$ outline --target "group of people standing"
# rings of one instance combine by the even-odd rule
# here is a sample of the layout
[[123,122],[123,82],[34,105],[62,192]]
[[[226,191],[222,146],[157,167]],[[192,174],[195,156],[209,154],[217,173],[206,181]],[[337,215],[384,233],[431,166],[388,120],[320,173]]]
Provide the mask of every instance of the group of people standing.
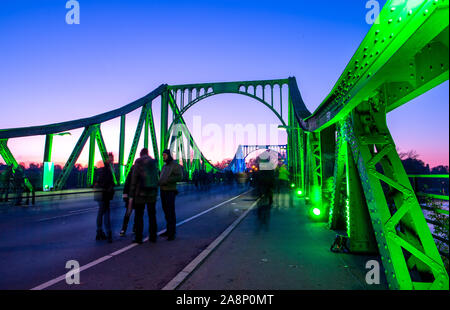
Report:
[[0,202],[9,202],[9,196],[11,190],[15,194],[14,203],[15,206],[22,206],[22,197],[24,190],[26,195],[26,201],[25,205],[28,205],[30,200],[30,193],[31,195],[31,202],[34,206],[35,202],[35,195],[34,188],[30,189],[26,186],[25,179],[24,167],[20,165],[16,167],[14,172],[13,165],[8,165],[6,169],[0,173]]
[[[156,204],[159,189],[162,207],[165,215],[166,223],[166,231],[161,235],[166,237],[170,241],[175,239],[176,230],[175,198],[178,193],[176,183],[182,180],[183,174],[182,168],[172,157],[169,150],[165,150],[163,153],[164,164],[160,172],[158,166],[158,162],[149,155],[147,148],[143,148],[140,153],[140,157],[135,162],[129,173],[125,182],[123,193],[123,198],[125,202],[126,210],[120,235],[124,236],[126,232],[132,211],[135,210],[134,225],[135,238],[132,242],[140,244],[143,242],[143,220],[146,206],[149,220],[149,241],[154,243],[157,239]],[[111,166],[114,158],[110,152],[109,158],[100,172],[96,187],[101,188],[101,193],[98,197],[99,207],[97,218],[97,233],[96,240],[107,240],[112,243],[112,233],[110,219],[110,202],[113,198],[114,194],[114,184]],[[103,223],[107,232],[103,232]]]

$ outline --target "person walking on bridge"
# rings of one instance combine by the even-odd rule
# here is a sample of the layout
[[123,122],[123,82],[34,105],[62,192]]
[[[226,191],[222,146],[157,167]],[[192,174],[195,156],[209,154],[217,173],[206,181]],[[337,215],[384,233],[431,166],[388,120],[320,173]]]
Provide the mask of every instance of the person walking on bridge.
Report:
[[[114,181],[111,169],[111,166],[113,163],[114,158],[112,153],[108,153],[108,158],[105,162],[105,166],[100,169],[97,181],[94,186],[96,188],[100,188],[101,192],[97,195],[96,194],[96,199],[99,203],[99,208],[97,216],[97,231],[96,240],[108,240],[108,243],[112,243],[112,234],[110,216],[110,202],[114,196]],[[107,232],[107,236],[103,230],[103,225],[104,224]]]
[[270,214],[273,202],[273,189],[275,182],[275,170],[277,166],[278,162],[277,154],[270,150],[266,150],[257,157],[257,161],[258,169],[256,175],[256,181],[258,192],[260,196],[260,200],[258,202],[258,206],[257,213],[259,222],[258,231],[260,227],[264,227],[265,230],[268,230],[269,222],[270,218]]
[[145,210],[145,205],[147,205],[147,211],[149,219],[149,242],[156,242],[157,238],[156,204],[159,176],[159,171],[156,160],[149,156],[147,148],[143,148],[140,153],[140,158],[136,160],[131,179],[131,182],[129,194],[129,203],[134,204],[135,214],[135,239],[132,241],[141,245],[143,236],[143,218]]
[[6,202],[7,202],[11,184],[11,180],[13,172],[12,171],[12,165],[8,165],[6,169],[1,173],[0,182],[1,189],[0,198],[0,202],[4,200]]
[[170,153],[170,150],[163,150],[163,159],[165,163],[162,169],[159,182],[162,207],[165,214],[165,218],[167,223],[167,227],[166,232],[161,235],[167,236],[168,240],[170,241],[175,239],[176,231],[175,198],[178,193],[176,183],[182,180],[183,174],[182,167],[177,163],[173,159]]

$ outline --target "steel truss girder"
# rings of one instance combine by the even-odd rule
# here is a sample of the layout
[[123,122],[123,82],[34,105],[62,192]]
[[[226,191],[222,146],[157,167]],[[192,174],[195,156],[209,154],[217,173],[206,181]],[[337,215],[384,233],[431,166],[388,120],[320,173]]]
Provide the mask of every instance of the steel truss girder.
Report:
[[[357,167],[382,261],[390,288],[395,289],[449,289],[448,275],[446,271],[417,199],[396,150],[395,145],[386,124],[386,111],[385,98],[382,94],[364,103],[355,110],[347,120],[342,133],[347,139],[355,163]],[[414,280],[411,274],[413,267],[422,272],[427,272],[435,278],[433,282],[418,282]]]
[[135,134],[132,143],[126,166],[125,169],[125,179],[128,174],[130,170],[133,165],[136,154],[136,152],[141,135],[144,124],[148,114],[149,109],[151,109],[151,102],[143,105],[139,119],[136,128]]
[[273,150],[279,153],[281,153],[282,150],[286,151],[287,149],[287,145],[242,145],[238,146],[241,147],[242,151],[242,158],[244,159],[250,154],[258,150],[264,149],[268,149]]
[[[108,153],[106,147],[101,131],[100,126],[98,126],[96,131],[95,134],[95,139],[101,155],[104,164],[108,159]],[[119,185],[118,184],[116,177],[115,172],[113,168],[113,164],[112,162],[109,166],[112,173],[113,179],[115,185]]]
[[[104,164],[108,159],[108,154],[101,132],[99,123],[85,128],[77,142],[62,171],[55,183],[55,190],[62,190],[67,180],[85,145],[88,139],[90,140],[89,145],[89,156],[87,176],[86,182],[88,187],[92,186],[94,182],[95,148],[96,141]],[[109,165],[113,176],[114,183],[117,185],[117,181],[113,167],[113,165]]]
[[65,165],[54,185],[55,190],[61,190],[64,186],[71,172],[73,167],[82,151],[83,148],[87,140],[91,135],[94,130],[96,130],[96,125],[90,125],[84,129],[76,144]]
[[[196,103],[204,99],[214,95],[228,93],[233,93],[248,96],[259,101],[269,108],[278,118],[285,127],[286,123],[283,119],[282,89],[283,85],[289,85],[289,79],[282,79],[280,80],[269,80],[253,81],[231,82],[210,83],[200,84],[193,84],[169,86],[169,90],[173,93],[174,99],[180,91],[179,111],[181,115]],[[279,86],[280,104],[278,111],[274,106],[274,88],[275,84]],[[270,104],[266,99],[265,95],[267,86],[270,88]],[[187,101],[185,105],[185,92],[188,91]],[[261,88],[261,95],[257,94],[257,89]]]
[[[169,132],[176,137],[178,136],[178,132],[181,131],[184,135],[189,143],[192,147],[194,151],[194,159],[197,163],[198,160],[198,165],[194,165],[195,169],[201,169],[202,167],[206,169],[206,171],[217,170],[204,156],[195,142],[187,127],[178,107],[171,90],[170,90],[165,93],[167,97],[167,101],[172,111],[173,116],[173,120],[169,128]],[[176,124],[176,128],[172,127]],[[167,138],[171,137],[167,134]]]
[[308,125],[308,130],[313,131],[320,130],[347,117],[350,112],[365,99],[382,90],[387,84],[390,89],[388,94],[391,98],[387,105],[386,112],[390,111],[422,94],[443,82],[449,78],[448,38],[449,14],[449,0],[400,1],[388,0],[378,16],[380,24],[374,24],[365,37],[330,93],[310,117],[305,119]]
[[342,127],[347,125],[344,122],[337,131],[337,139],[335,155],[335,161],[331,195],[331,204],[329,214],[329,228],[333,230],[347,230],[347,221],[348,211],[345,207],[347,206],[348,192],[346,182],[346,161],[348,153],[348,144],[344,137],[345,137],[345,133]]
[[376,243],[372,226],[358,171],[355,165],[352,153],[349,150],[349,143],[345,135],[347,123],[343,122],[338,131],[338,140],[336,146],[336,151],[331,202],[331,206],[329,214],[329,225],[330,229],[346,231],[348,237],[350,241],[349,250],[354,253],[377,253]]
[[306,173],[307,180],[306,184],[307,186],[306,191],[312,202],[316,204],[321,205],[322,199],[322,158],[321,153],[320,132],[307,132],[307,156],[306,160],[308,169]]
[[126,115],[121,115],[120,120],[120,131],[119,136],[120,134],[119,141],[119,159],[118,163],[119,167],[119,182],[121,185],[125,183],[126,176],[125,175],[124,157],[125,143],[125,130]]
[[154,157],[158,163],[159,161],[159,153],[157,140],[155,127],[152,109],[151,107],[148,111],[147,119],[148,127],[149,131],[150,129],[150,134],[154,156]]

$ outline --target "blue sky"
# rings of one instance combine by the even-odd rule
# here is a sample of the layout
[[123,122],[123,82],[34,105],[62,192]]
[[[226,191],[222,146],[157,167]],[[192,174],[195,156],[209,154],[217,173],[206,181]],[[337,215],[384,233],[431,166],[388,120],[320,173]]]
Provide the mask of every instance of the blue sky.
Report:
[[[80,25],[65,24],[66,0],[17,1],[1,0],[0,6],[0,128],[7,128],[46,124],[95,115],[124,105],[143,96],[163,83],[174,84],[263,79],[275,79],[295,76],[307,107],[313,111],[328,94],[370,27],[365,20],[366,10],[364,0],[338,1],[138,1],[92,1],[80,0]],[[415,149],[431,165],[448,164],[448,81],[442,85],[388,115],[388,123],[397,146],[403,150]],[[222,125],[228,123],[275,123],[276,119],[271,112],[251,99],[238,96],[219,95],[200,103],[185,115],[189,125],[195,115],[202,115],[202,122]],[[19,161],[29,159],[40,161],[43,153],[42,138],[12,139],[9,144]],[[55,143],[54,160],[64,162],[76,141],[78,132],[74,132],[71,137],[60,137]],[[114,150],[117,145],[117,123],[111,122],[104,133],[108,148]],[[131,132],[137,117],[135,112],[126,119]],[[204,150],[207,157],[229,157],[233,150],[225,154],[209,154]]]

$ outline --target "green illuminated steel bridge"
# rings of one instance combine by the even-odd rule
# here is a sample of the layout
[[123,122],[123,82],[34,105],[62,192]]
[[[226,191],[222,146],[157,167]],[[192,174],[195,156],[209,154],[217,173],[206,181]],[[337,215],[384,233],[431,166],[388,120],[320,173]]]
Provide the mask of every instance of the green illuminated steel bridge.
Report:
[[[379,22],[373,25],[352,57],[332,90],[312,114],[304,104],[295,77],[284,79],[176,85],[163,84],[145,96],[121,108],[88,118],[43,126],[0,130],[0,153],[4,160],[16,169],[18,165],[7,144],[9,139],[40,135],[46,135],[44,163],[51,163],[52,144],[53,135],[78,128],[85,128],[55,183],[54,189],[62,189],[83,148],[89,139],[89,158],[87,186],[92,186],[93,181],[95,142],[104,161],[107,157],[107,148],[103,139],[101,124],[112,119],[120,118],[119,169],[115,182],[122,185],[134,161],[139,141],[144,130],[144,146],[152,150],[154,156],[162,166],[162,151],[170,146],[187,173],[203,168],[208,171],[217,169],[205,158],[186,126],[183,115],[189,108],[204,99],[215,95],[229,93],[247,96],[258,101],[276,115],[288,136],[287,150],[288,164],[295,186],[302,190],[332,229],[346,231],[351,251],[355,253],[380,253],[390,289],[449,289],[449,278],[412,186],[405,171],[386,123],[386,114],[449,79],[449,0],[397,1],[390,0],[379,14]],[[128,158],[125,158],[125,122],[127,114],[137,109],[141,111]],[[152,103],[158,98],[161,106],[159,140],[156,134]],[[428,275],[427,279],[419,283],[412,275],[414,269]],[[280,105],[274,105],[274,98],[279,98]],[[287,96],[283,96],[283,89],[287,89]]]

